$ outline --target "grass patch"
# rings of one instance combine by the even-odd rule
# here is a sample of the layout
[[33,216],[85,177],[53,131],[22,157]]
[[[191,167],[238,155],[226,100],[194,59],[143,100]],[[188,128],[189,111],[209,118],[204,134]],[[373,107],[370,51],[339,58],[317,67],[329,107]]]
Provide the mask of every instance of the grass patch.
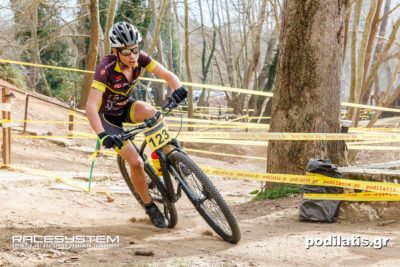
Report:
[[303,193],[303,190],[302,185],[282,184],[278,184],[273,187],[273,188],[261,190],[261,191],[257,190],[250,193],[256,196],[252,199],[257,201],[259,200],[284,198],[289,196]]

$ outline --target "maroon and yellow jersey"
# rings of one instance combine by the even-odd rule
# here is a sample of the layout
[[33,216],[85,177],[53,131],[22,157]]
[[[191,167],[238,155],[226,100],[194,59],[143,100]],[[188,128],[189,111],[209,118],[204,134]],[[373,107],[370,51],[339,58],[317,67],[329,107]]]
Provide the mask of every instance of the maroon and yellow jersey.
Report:
[[96,68],[92,88],[96,89],[103,92],[102,100],[97,111],[109,114],[113,114],[117,115],[122,113],[125,105],[127,104],[132,92],[136,87],[137,81],[143,67],[148,71],[152,72],[158,63],[146,53],[141,51],[138,58],[137,64],[133,69],[133,78],[130,84],[122,72],[116,55],[112,54],[105,56]]

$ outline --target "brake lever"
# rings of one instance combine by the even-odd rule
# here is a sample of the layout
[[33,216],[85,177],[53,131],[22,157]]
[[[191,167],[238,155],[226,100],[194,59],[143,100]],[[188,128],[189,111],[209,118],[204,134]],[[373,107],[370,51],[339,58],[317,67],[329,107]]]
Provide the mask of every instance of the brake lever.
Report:
[[171,110],[175,108],[179,105],[170,97],[168,97],[169,101],[169,103],[163,107],[162,106],[162,110],[164,110],[168,109],[168,112],[173,111]]

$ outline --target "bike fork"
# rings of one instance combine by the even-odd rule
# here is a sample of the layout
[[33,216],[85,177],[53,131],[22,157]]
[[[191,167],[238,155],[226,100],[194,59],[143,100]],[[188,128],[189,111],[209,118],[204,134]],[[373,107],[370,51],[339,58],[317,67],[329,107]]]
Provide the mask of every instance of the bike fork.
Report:
[[199,200],[199,199],[195,197],[195,194],[189,186],[188,186],[186,182],[177,171],[173,168],[169,166],[168,166],[170,173],[172,173],[178,183],[178,188],[179,192],[181,187],[185,193],[192,203],[196,203],[195,206],[198,207],[202,202],[203,204],[204,200]]

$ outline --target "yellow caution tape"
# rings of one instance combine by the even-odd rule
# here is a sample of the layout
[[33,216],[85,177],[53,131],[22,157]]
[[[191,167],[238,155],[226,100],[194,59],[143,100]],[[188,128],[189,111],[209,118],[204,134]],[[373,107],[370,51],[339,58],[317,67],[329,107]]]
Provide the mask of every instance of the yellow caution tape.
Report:
[[[224,91],[249,94],[265,96],[272,97],[273,95],[272,93],[268,92],[263,92],[254,90],[250,90],[238,88],[226,87],[215,85],[202,84],[186,82],[182,82],[183,85],[195,87],[211,89],[219,91]],[[166,83],[164,80],[151,78],[145,77],[141,77],[140,80],[142,80],[154,82],[159,82]]]
[[221,119],[225,117],[222,115],[207,114],[196,112],[194,112],[193,116],[201,117],[214,118],[221,118]]
[[79,115],[80,114],[75,114],[75,117],[79,118],[83,120],[88,121],[87,117]]
[[255,116],[249,116],[248,119],[271,119],[271,117],[269,116],[263,116],[259,117]]
[[104,154],[110,156],[116,156],[119,154],[115,151],[111,150],[99,150],[98,153]]
[[400,147],[386,146],[363,146],[351,145],[353,146],[348,146],[348,149],[353,150],[369,150],[386,151],[399,151],[400,149]]
[[[262,129],[266,130],[269,129],[269,125],[261,124],[260,124],[257,126],[251,126],[251,127],[244,125],[217,125],[213,124],[213,126],[210,126],[210,124],[182,124],[182,126],[182,127],[201,128],[205,128],[198,130],[214,129],[218,128],[225,129],[252,129],[252,130],[256,129],[260,130]],[[176,124],[168,123],[168,126],[171,127],[180,127],[181,125],[181,124]]]
[[339,140],[348,141],[369,140],[378,141],[376,140],[393,141],[400,141],[400,134],[374,133],[347,134],[339,133],[290,133],[260,132],[253,132],[249,133],[245,132],[180,132],[180,137],[198,139],[224,139],[231,140],[229,139],[257,140],[261,140],[265,141],[270,140],[279,140],[302,141],[316,141],[314,140],[331,141]]
[[[400,184],[392,183],[366,181],[335,178],[324,176],[319,174],[309,173],[306,175],[280,174],[250,172],[237,170],[228,170],[220,168],[201,166],[202,170],[207,174],[217,176],[222,176],[235,179],[241,179],[262,181],[284,183],[336,187],[340,187],[367,191],[376,192],[371,194],[367,192],[359,193],[333,194],[305,194],[303,198],[314,199],[347,200],[358,201],[396,201],[400,200]],[[47,176],[54,177],[54,174],[47,171],[30,169],[30,168],[11,165],[1,165],[1,166],[19,170],[28,171],[31,173],[38,173]],[[60,182],[61,181],[78,188],[87,191],[87,189],[78,183],[74,183],[74,180],[64,178],[60,176],[56,176],[56,181]]]
[[[33,139],[85,139],[90,138],[92,137],[84,136],[67,136],[69,135],[63,136],[43,135],[13,135],[14,138],[18,138]],[[94,137],[92,138],[96,138],[98,137]]]
[[63,67],[54,66],[39,64],[32,63],[26,62],[17,61],[4,59],[0,59],[0,62],[14,64],[24,65],[37,67],[41,67],[45,68],[62,70],[73,71],[87,73],[93,73],[94,75],[94,72],[92,71],[83,70],[79,69]]
[[318,200],[332,200],[355,201],[400,201],[400,195],[396,194],[379,193],[373,192],[363,192],[359,193],[354,193],[332,194],[324,194],[308,193],[304,193],[303,198],[307,199]]
[[185,152],[186,151],[192,152],[205,154],[210,155],[218,155],[231,157],[240,158],[254,159],[259,160],[266,160],[266,157],[257,157],[253,156],[239,155],[234,154],[222,153],[207,151],[202,150],[192,149],[185,148]]
[[321,186],[341,187],[346,188],[383,193],[388,193],[400,195],[400,184],[379,182],[344,179],[334,178],[312,173],[307,173],[307,175],[279,174],[250,172],[237,170],[228,170],[220,168],[201,166],[201,169],[207,174],[217,176],[221,176],[236,179],[242,179],[262,181],[295,184],[301,184]]
[[[182,121],[180,120],[187,122],[195,122],[204,123],[222,125],[234,125],[245,126],[249,128],[254,127],[252,126],[257,127],[261,125],[256,123],[251,123],[232,121],[223,121],[207,120],[203,119],[185,118],[171,117],[167,117],[166,120],[169,121]],[[241,117],[241,119],[244,118],[248,117],[246,116]],[[267,124],[263,124],[264,126]]]
[[236,145],[255,146],[267,147],[268,146],[268,142],[264,141],[259,141],[239,140],[233,140],[213,139],[199,139],[189,138],[179,137],[179,141],[182,142],[196,143],[215,144],[219,144]]
[[93,133],[90,133],[78,131],[74,130],[72,133],[74,134],[72,135],[78,136],[82,136],[93,137],[97,137],[97,135]]
[[341,105],[344,106],[360,108],[366,108],[370,109],[375,110],[387,111],[396,112],[400,113],[400,109],[389,108],[376,106],[373,106],[361,104],[351,103],[345,102],[341,102]]
[[10,165],[0,164],[0,168],[4,167],[9,169],[18,171],[27,172],[31,174],[37,174],[52,178],[55,177],[56,182],[60,183],[61,182],[82,190],[89,193],[94,191],[97,193],[102,193],[112,197],[114,195],[113,193],[106,190],[100,189],[93,190],[93,186],[91,190],[88,190],[88,187],[83,185],[80,183],[72,179],[63,177],[58,175],[54,175],[54,173],[49,171],[37,169],[34,169],[17,165],[11,164]]
[[369,128],[360,127],[356,128],[350,128],[349,131],[350,133],[367,132],[400,132],[400,128]]
[[89,123],[87,122],[72,122],[66,121],[48,120],[3,120],[1,121],[12,123],[22,123],[27,122],[25,123],[40,124],[77,124],[86,125]]
[[[231,120],[229,120],[229,123],[235,122],[241,119],[244,119],[248,117],[248,115],[243,115],[245,116],[241,116]],[[208,130],[214,128],[218,128],[222,125],[221,124],[217,124],[219,125],[207,127],[199,130],[197,131],[203,131]],[[253,129],[260,127],[268,127],[269,129],[269,125],[255,124],[254,125],[252,128]],[[236,125],[239,127],[244,127],[242,126]],[[248,128],[247,126],[246,128]]]
[[[183,85],[211,89],[220,91],[224,91],[241,93],[271,97],[273,97],[273,93],[267,92],[237,88],[223,87],[224,86],[202,84],[185,82],[182,82]],[[7,63],[23,65],[41,67],[55,69],[73,71],[81,72],[86,73],[95,73],[92,71],[82,70],[78,69],[62,67],[31,63],[11,60],[4,59],[0,59],[0,62]],[[360,108],[367,108],[372,110],[376,110],[396,112],[400,112],[400,109],[389,108],[359,104],[345,102],[341,102],[341,106],[346,106]],[[159,79],[149,78],[145,77],[141,77],[138,79],[149,81],[166,83],[166,81]]]
[[[195,109],[193,110],[202,109],[214,110],[229,111],[233,111],[233,108],[225,107],[207,107],[201,106],[197,106],[193,108]],[[182,107],[188,108],[188,106],[182,105]],[[247,111],[247,109],[245,108],[243,109],[241,110],[243,111]],[[254,111],[254,109],[248,109],[248,111]],[[232,115],[234,115],[233,113]]]
[[[232,111],[233,109],[234,108],[220,107],[210,107],[198,106],[193,108],[195,109],[193,110],[200,109],[216,110],[227,111]],[[187,108],[189,107],[185,105],[181,105],[182,107]]]
[[81,190],[89,193],[90,192],[93,190],[93,184],[92,187],[89,191],[88,186],[84,186],[77,182],[71,179],[65,178],[58,176],[56,176],[56,182],[59,183],[63,183],[79,189],[81,189]]
[[100,150],[95,149],[90,158],[91,161],[95,160],[99,151]]
[[384,140],[379,140],[377,141],[367,141],[351,142],[350,142],[345,143],[349,146],[357,146],[364,145],[377,144],[394,143],[399,143],[400,141]]

